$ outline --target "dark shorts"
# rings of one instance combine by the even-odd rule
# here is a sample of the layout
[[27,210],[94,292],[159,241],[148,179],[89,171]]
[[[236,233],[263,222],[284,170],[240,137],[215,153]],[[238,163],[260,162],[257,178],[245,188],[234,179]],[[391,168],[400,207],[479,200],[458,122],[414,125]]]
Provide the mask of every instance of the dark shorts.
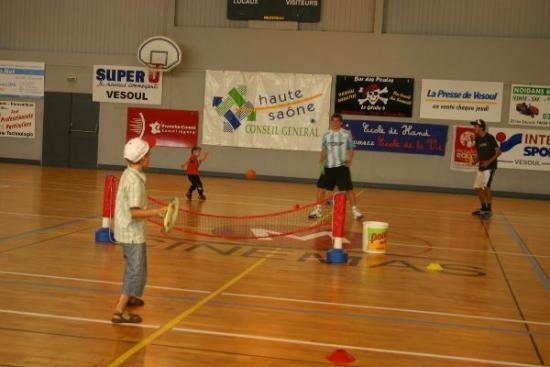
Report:
[[353,189],[349,167],[345,166],[339,166],[341,167],[327,168],[324,169],[325,173],[320,175],[317,185],[318,188],[325,189],[330,191],[334,190],[335,186],[341,191],[349,191]]

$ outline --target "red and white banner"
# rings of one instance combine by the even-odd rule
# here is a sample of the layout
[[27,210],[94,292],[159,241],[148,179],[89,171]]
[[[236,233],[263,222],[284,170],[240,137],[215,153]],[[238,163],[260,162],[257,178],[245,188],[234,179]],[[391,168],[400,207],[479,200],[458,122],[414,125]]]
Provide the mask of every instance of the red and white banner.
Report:
[[454,130],[453,149],[453,153],[451,159],[451,169],[455,170],[472,171],[476,169],[476,167],[471,165],[469,157],[475,157],[477,154],[475,143],[475,131],[473,127],[455,126]]
[[157,146],[190,148],[197,144],[198,128],[198,111],[177,110],[144,108],[137,108],[133,107],[128,109],[127,120],[127,140],[140,136],[150,136],[156,139]]
[[[498,167],[509,169],[536,170],[550,171],[550,134],[544,130],[522,129],[515,129],[495,127],[490,127],[489,133],[494,136],[500,147],[502,153],[498,160]],[[468,155],[476,156],[475,139],[474,129],[470,127],[466,127],[456,126],[453,147],[453,155],[451,161],[451,169],[468,171],[476,169],[468,163]]]
[[27,138],[35,138],[35,102],[4,101],[0,101],[0,137]]

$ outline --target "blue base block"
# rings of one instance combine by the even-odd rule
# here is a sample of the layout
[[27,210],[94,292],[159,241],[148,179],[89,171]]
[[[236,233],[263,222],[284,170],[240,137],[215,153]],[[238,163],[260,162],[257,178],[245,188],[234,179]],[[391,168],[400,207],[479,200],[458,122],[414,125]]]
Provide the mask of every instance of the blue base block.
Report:
[[348,255],[344,250],[340,249],[333,249],[327,252],[327,262],[330,264],[344,264],[348,262]]
[[96,242],[103,243],[111,243],[114,237],[113,233],[110,228],[101,228],[95,232],[95,238]]

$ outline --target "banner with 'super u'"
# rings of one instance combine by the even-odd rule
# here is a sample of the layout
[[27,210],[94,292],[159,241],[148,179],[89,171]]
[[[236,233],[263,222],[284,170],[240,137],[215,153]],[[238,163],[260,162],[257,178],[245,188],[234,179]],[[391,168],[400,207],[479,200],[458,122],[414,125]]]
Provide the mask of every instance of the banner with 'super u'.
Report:
[[205,84],[205,98],[202,139],[202,144],[243,147],[289,150],[317,151],[321,150],[321,139],[324,132],[328,130],[330,107],[331,75],[263,73],[232,71],[219,71],[207,70]]

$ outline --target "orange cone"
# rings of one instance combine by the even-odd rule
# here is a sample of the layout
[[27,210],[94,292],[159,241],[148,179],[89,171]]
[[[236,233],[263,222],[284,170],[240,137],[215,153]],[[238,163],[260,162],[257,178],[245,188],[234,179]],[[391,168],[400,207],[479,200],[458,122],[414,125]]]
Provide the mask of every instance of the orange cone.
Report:
[[331,353],[327,356],[327,360],[336,364],[340,364],[343,365],[351,363],[356,360],[353,356],[343,349],[338,349]]

